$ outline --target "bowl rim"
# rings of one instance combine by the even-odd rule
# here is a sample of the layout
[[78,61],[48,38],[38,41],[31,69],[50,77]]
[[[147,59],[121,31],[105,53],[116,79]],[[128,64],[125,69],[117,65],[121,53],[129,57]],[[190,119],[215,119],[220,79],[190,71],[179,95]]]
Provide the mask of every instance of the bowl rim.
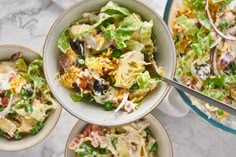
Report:
[[[12,149],[4,149],[0,148],[0,151],[10,152],[14,152],[28,149],[40,143],[48,137],[53,130],[57,124],[61,115],[62,111],[62,107],[59,104],[55,98],[54,98],[56,101],[58,105],[58,109],[55,110],[59,110],[59,113],[56,120],[54,124],[49,130],[45,136],[38,141],[33,143],[33,144],[26,147],[21,148],[17,149],[18,148]],[[7,48],[13,48],[24,49],[29,51],[35,54],[42,56],[43,55],[38,52],[32,49],[21,45],[13,44],[0,44],[0,50],[2,47]],[[32,138],[35,136],[31,136],[28,138]],[[23,138],[22,140],[24,140]]]
[[[234,129],[230,127],[225,125],[214,119],[210,118],[209,117],[209,116],[202,111],[195,105],[194,105],[190,99],[184,92],[177,89],[177,93],[178,92],[180,96],[183,100],[192,110],[194,112],[203,120],[205,121],[203,122],[207,122],[209,123],[220,130],[221,130],[234,134],[236,134],[236,129]],[[168,0],[166,5],[165,7],[164,14],[163,18],[169,28],[170,26],[170,24],[172,16],[171,13],[173,13],[172,7],[173,8],[175,6],[176,0]],[[177,66],[176,67],[177,69]]]
[[[163,124],[151,113],[142,118],[148,117],[146,118],[150,118],[153,122],[154,120],[154,123],[159,125],[163,131],[164,134],[166,135],[168,144],[171,147],[167,148],[170,150],[170,157],[173,157],[173,148],[172,143],[170,137],[170,136],[167,131]],[[64,153],[64,157],[69,157],[67,156],[66,155],[67,151],[68,153],[69,147],[68,149],[69,143],[72,141],[69,141],[69,137],[70,138],[73,131],[79,126],[80,126],[81,123],[85,123],[86,125],[89,124],[89,123],[82,120],[78,120],[74,125],[69,134],[67,138],[67,140],[65,144]],[[108,127],[110,126],[105,126]],[[78,132],[77,135],[79,134]]]
[[[51,27],[48,32],[44,43],[43,50],[43,57],[44,57],[46,53],[46,49],[49,38],[50,37],[53,30],[56,26],[59,21],[73,8],[83,3],[86,3],[87,0],[78,0],[73,4],[62,12],[57,18],[51,26]],[[176,51],[175,47],[170,30],[165,22],[156,10],[155,10],[139,0],[132,0],[134,1],[137,3],[138,3],[150,11],[154,13],[157,18],[158,16],[158,18],[165,29],[167,33],[171,40],[170,45],[173,49],[174,56],[176,59]],[[141,114],[133,119],[122,123],[122,124],[126,124],[141,118],[147,115],[154,109],[160,105],[160,104],[164,99],[167,95],[170,90],[171,85],[167,85],[166,89],[164,89],[163,94],[159,97],[161,98],[157,100],[152,107],[149,108],[146,113]],[[90,123],[94,123],[93,121],[89,120],[85,117],[83,117],[77,114],[76,111],[74,111],[70,110],[67,106],[69,105],[64,104],[62,100],[58,97],[55,95],[54,96],[62,107],[69,113],[73,116],[78,119],[82,119],[82,120]],[[173,79],[175,75],[176,71],[176,67],[177,63],[175,58],[174,63],[172,68],[171,77],[169,78]],[[48,81],[48,82],[48,85],[53,94],[55,92],[53,87],[50,81]],[[50,77],[48,73],[44,69],[45,73],[45,78],[48,80],[49,80]],[[107,126],[111,126],[122,125],[120,124],[114,124],[116,125],[108,124],[102,124]],[[46,64],[44,59],[43,64],[43,68],[46,69]]]
[[[44,43],[43,50],[43,56],[45,56],[46,52],[46,47],[51,33],[56,26],[59,21],[73,8],[83,3],[86,3],[87,0],[79,0],[73,4],[62,12],[57,18],[52,25],[48,32]],[[169,28],[168,27],[160,15],[152,8],[148,6],[139,0],[132,0],[134,1],[137,3],[138,3],[147,9],[152,12],[159,18],[161,23],[167,32],[167,34],[170,38],[171,40],[170,45],[173,49],[174,56],[176,59],[176,51]],[[126,124],[130,122],[141,118],[147,115],[148,114],[160,104],[167,95],[170,90],[170,85],[167,85],[167,86],[160,98],[155,102],[153,106],[149,108],[149,110],[145,113],[141,114],[138,116],[133,120],[133,119],[121,124]],[[55,94],[54,96],[62,107],[69,113],[78,119],[81,119],[90,123],[94,123],[86,118],[79,115],[76,112],[69,109],[66,104],[65,105],[59,96],[58,98]],[[176,60],[175,60],[172,68],[171,77],[173,79],[175,75],[176,71]],[[52,92],[53,94],[55,92],[52,85],[51,85],[50,81],[48,81],[48,85],[50,89]],[[48,79],[49,79],[50,76],[46,72],[46,70],[44,70],[45,72],[45,78]],[[46,64],[44,59],[43,66],[43,68],[46,69]],[[106,126],[110,126],[121,125],[119,124],[111,125],[113,124],[109,124]]]

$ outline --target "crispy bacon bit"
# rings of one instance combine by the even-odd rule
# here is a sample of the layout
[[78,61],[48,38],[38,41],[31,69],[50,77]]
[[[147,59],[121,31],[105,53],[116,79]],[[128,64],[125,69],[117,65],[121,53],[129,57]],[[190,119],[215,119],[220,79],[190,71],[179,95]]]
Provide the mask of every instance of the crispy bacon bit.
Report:
[[70,58],[67,54],[64,54],[60,56],[59,55],[58,66],[60,74],[64,74],[66,70],[70,67],[75,64],[75,61]]
[[80,140],[81,140],[82,136],[78,136],[70,143],[69,148],[73,150],[75,149],[77,144],[79,144]]
[[15,61],[19,58],[23,56],[22,55],[21,52],[16,52],[18,53],[15,53],[11,56],[11,60]]
[[6,97],[1,98],[3,99],[1,100],[3,105],[7,105],[9,101],[9,98],[5,96]]

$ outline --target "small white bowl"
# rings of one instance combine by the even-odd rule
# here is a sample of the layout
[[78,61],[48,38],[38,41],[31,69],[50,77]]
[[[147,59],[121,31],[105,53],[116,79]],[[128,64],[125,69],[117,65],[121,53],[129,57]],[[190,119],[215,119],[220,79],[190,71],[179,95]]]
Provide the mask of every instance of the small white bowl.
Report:
[[[171,142],[169,136],[166,131],[162,124],[161,124],[159,120],[158,120],[152,115],[150,114],[144,117],[150,124],[150,126],[148,127],[151,131],[153,135],[157,142],[158,146],[158,157],[173,157],[173,151]],[[78,134],[81,134],[88,123],[87,123],[83,121],[79,120],[74,126],[69,135],[67,141],[65,148],[65,150],[64,157],[76,157],[76,155],[74,151],[69,149],[69,144],[75,139]]]
[[[26,149],[35,145],[40,142],[48,136],[55,126],[56,125],[61,113],[62,109],[60,106],[61,105],[58,105],[57,109],[53,110],[50,115],[46,120],[44,128],[36,135],[34,136],[27,136],[22,139],[17,141],[15,140],[8,140],[2,137],[0,137],[0,150],[3,151],[17,151]],[[16,45],[0,45],[0,61],[7,60],[9,60],[14,53],[21,52],[22,54],[24,59],[28,62],[30,62],[37,58],[39,54],[36,52],[32,50],[22,46]]]
[[[154,109],[164,98],[169,90],[169,86],[165,83],[161,83],[159,87],[155,90],[147,95],[143,101],[139,109],[134,112],[129,114],[123,111],[115,113],[111,111],[109,112],[105,111],[101,105],[84,103],[85,102],[73,102],[69,95],[70,91],[62,86],[59,81],[57,77],[58,71],[58,58],[61,53],[57,47],[57,43],[60,36],[64,29],[70,25],[74,21],[80,18],[82,13],[94,11],[98,10],[110,0],[80,0],[80,1],[63,12],[60,17],[56,20],[48,34],[44,47],[44,69],[46,78],[48,82],[50,88],[52,92],[61,105],[70,113],[76,117],[90,123],[100,125],[107,126],[111,126],[120,125],[134,121],[146,115]],[[174,44],[170,33],[167,26],[157,12],[156,12],[139,1],[133,0],[112,0],[118,3],[122,6],[128,8],[141,15],[143,19],[148,20],[153,20],[154,24],[153,30],[157,43],[157,56],[156,60],[158,64],[164,68],[166,73],[166,77],[173,78],[175,73],[176,61],[176,56]]]

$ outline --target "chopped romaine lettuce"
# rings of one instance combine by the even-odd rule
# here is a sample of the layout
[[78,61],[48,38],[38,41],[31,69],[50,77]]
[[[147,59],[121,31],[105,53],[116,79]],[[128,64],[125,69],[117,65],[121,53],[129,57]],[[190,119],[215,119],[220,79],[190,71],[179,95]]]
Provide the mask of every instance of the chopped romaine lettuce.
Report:
[[209,86],[207,87],[214,88],[220,88],[224,87],[225,82],[225,78],[223,77],[217,77],[213,78],[209,78],[205,80],[205,83]]
[[204,92],[202,93],[208,96],[216,99],[221,101],[224,97],[225,94],[223,90],[217,89],[209,89],[207,88],[205,89],[201,92]]
[[81,95],[79,95],[75,93],[70,93],[70,95],[71,99],[75,102],[77,102],[81,101],[82,98]]
[[212,0],[212,3],[217,3],[221,2],[228,3],[232,1],[233,0]]
[[65,53],[69,47],[70,45],[69,46],[70,38],[70,37],[68,29],[64,30],[64,31],[61,35],[58,41],[58,47],[61,51]]
[[143,22],[143,23],[140,30],[140,41],[143,45],[144,43],[144,49],[141,51],[149,56],[149,57],[153,55],[153,53],[154,45],[152,39],[152,34],[153,22],[152,20],[149,22],[145,22],[147,21]]
[[137,77],[137,82],[139,86],[140,89],[145,89],[150,87],[151,85],[151,80],[150,82],[151,78],[150,75],[148,71],[146,71],[142,73]]
[[132,34],[136,31],[140,29],[141,23],[142,22],[138,19],[137,19],[135,14],[130,14],[132,15],[127,16],[118,28],[114,31],[113,35],[116,43],[117,48],[119,49],[127,47],[126,43],[124,42],[129,39]]
[[225,83],[229,84],[234,83],[236,83],[236,75],[232,75],[230,76],[225,76]]
[[201,56],[204,52],[208,52],[210,49],[213,43],[212,34],[207,32],[206,31],[202,26],[199,30],[194,36],[192,40],[192,42],[191,47],[198,56]]
[[197,12],[197,16],[199,21],[201,25],[205,27],[206,29],[210,30],[211,28],[210,22],[209,21],[205,13],[203,12]]
[[192,36],[196,34],[198,32],[198,28],[197,27],[194,23],[193,21],[183,14],[184,15],[182,15],[175,19],[175,22],[180,25],[182,25],[185,29],[186,34],[188,35],[192,35]]
[[199,44],[198,43],[194,43],[190,45],[192,46],[191,47],[195,52],[198,56],[202,55],[202,50]]
[[133,50],[140,51],[141,52],[143,50],[144,46],[143,44],[137,41],[133,40],[129,40],[125,42],[127,46],[128,49],[132,51]]
[[119,6],[120,5],[112,1],[109,2],[105,5],[107,6],[104,6],[101,10],[101,12],[104,12],[110,15],[115,14],[122,14],[127,16],[131,14],[131,11],[129,9]]
[[27,68],[28,68],[23,58],[20,58],[16,60],[16,64],[17,68],[20,72],[27,72]]
[[192,7],[194,11],[201,11],[205,9],[205,5],[206,1],[204,0],[183,0],[186,2]]

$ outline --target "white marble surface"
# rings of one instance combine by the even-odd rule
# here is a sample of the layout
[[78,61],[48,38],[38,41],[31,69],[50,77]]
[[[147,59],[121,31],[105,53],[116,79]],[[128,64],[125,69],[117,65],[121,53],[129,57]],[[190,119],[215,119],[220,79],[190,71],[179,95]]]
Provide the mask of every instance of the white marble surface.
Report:
[[[37,51],[42,52],[43,44],[50,27],[54,21],[63,10],[50,0],[0,0],[0,44],[18,44],[30,47]],[[157,110],[152,111],[164,125],[168,132],[172,141],[174,154],[175,157],[235,157],[236,151],[235,147],[236,143],[236,136],[220,130],[203,121],[195,114],[191,112],[184,117],[178,118],[171,117]],[[77,120],[65,111],[63,111],[58,124],[51,134],[43,141],[39,144],[27,150],[16,152],[0,152],[0,157],[27,157],[31,156],[36,157],[63,157],[65,143],[70,131]],[[163,14],[165,4],[167,0],[142,0],[148,3],[149,6],[155,7],[160,14]]]

